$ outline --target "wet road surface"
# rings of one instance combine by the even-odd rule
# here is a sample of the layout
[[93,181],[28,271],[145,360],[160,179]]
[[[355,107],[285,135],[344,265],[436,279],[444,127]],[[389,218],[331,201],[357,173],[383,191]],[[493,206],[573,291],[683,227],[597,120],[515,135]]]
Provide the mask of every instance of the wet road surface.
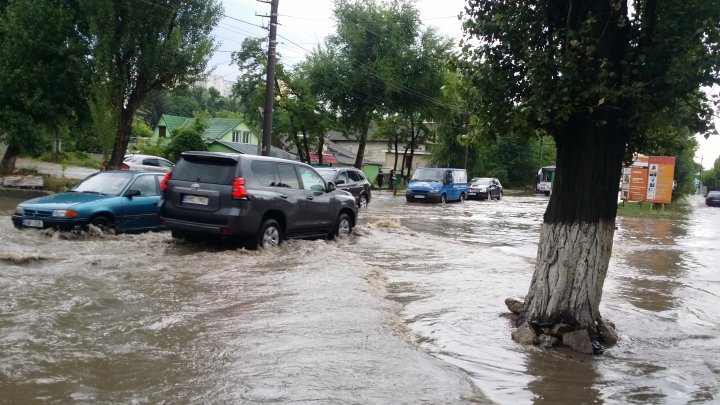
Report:
[[185,403],[189,402],[432,403],[711,403],[720,401],[720,265],[720,210],[704,207],[701,200],[693,200],[693,215],[682,221],[619,218],[613,253],[601,307],[602,315],[616,323],[622,341],[599,358],[562,349],[542,350],[513,343],[504,298],[524,296],[530,283],[546,196],[507,196],[500,201],[469,201],[462,204],[409,204],[385,191],[376,193],[351,239],[340,241],[290,241],[274,251],[247,252],[212,244],[188,244],[172,240],[167,232],[119,236],[55,234],[13,230],[9,217],[0,217],[0,402]]

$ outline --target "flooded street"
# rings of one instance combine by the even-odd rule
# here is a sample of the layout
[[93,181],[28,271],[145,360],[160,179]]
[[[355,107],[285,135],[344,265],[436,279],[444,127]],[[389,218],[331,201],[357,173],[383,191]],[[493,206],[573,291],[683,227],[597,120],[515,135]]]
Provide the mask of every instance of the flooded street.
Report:
[[616,323],[622,341],[598,358],[563,349],[543,350],[513,343],[504,298],[524,296],[530,283],[546,196],[506,196],[500,201],[470,201],[460,204],[409,204],[385,191],[376,193],[351,239],[340,241],[290,241],[274,251],[244,251],[211,244],[189,244],[172,240],[168,232],[116,236],[55,234],[14,229],[8,216],[11,206],[0,206],[0,389],[0,403],[106,403],[224,403],[293,402],[378,404],[457,403],[718,403],[720,395],[720,209],[706,208],[699,197],[692,200],[693,214],[683,221],[619,218],[611,263],[601,305],[602,316]]

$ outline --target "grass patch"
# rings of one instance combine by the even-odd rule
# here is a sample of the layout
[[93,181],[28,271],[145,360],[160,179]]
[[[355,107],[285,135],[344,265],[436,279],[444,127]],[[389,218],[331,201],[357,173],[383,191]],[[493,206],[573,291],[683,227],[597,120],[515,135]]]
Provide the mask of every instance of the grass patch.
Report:
[[56,193],[68,191],[73,186],[79,182],[78,180],[59,177],[54,177],[50,176],[48,177],[44,177],[43,182],[43,188],[46,190],[51,191]]
[[679,202],[674,202],[670,204],[655,204],[647,202],[622,202],[618,204],[617,216],[636,217],[661,218],[668,219],[685,219],[689,211],[687,204],[683,201]]
[[86,152],[77,151],[73,152],[61,152],[57,153],[47,152],[37,158],[42,161],[61,164],[66,167],[69,166],[76,166],[95,169],[100,169],[100,163]]

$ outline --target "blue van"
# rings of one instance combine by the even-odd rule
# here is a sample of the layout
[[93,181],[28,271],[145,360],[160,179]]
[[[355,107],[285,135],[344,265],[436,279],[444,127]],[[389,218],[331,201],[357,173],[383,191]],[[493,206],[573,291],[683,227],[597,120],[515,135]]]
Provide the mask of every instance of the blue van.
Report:
[[447,168],[417,168],[410,181],[406,190],[406,201],[411,202],[428,201],[433,202],[464,201],[467,195],[467,174],[465,169]]

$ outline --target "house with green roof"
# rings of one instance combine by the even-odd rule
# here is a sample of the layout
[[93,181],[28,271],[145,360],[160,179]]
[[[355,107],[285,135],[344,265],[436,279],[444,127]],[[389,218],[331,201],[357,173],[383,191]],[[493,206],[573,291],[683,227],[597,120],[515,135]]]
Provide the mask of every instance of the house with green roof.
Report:
[[[259,138],[242,119],[238,118],[206,118],[207,125],[203,137],[208,144],[218,141],[255,145],[259,145]],[[192,118],[163,114],[160,119],[153,132],[151,139],[152,144],[159,141],[161,145],[167,145],[172,137],[174,131],[180,128],[191,126],[195,123],[195,118]]]
[[[240,118],[207,118],[207,127],[203,135],[209,151],[260,155],[260,139]],[[160,119],[151,138],[152,144],[160,141],[160,145],[167,145],[172,137],[173,132],[179,128],[190,126],[194,124],[196,118],[192,118],[163,114]],[[278,148],[271,147],[270,156],[298,161],[298,156]]]

